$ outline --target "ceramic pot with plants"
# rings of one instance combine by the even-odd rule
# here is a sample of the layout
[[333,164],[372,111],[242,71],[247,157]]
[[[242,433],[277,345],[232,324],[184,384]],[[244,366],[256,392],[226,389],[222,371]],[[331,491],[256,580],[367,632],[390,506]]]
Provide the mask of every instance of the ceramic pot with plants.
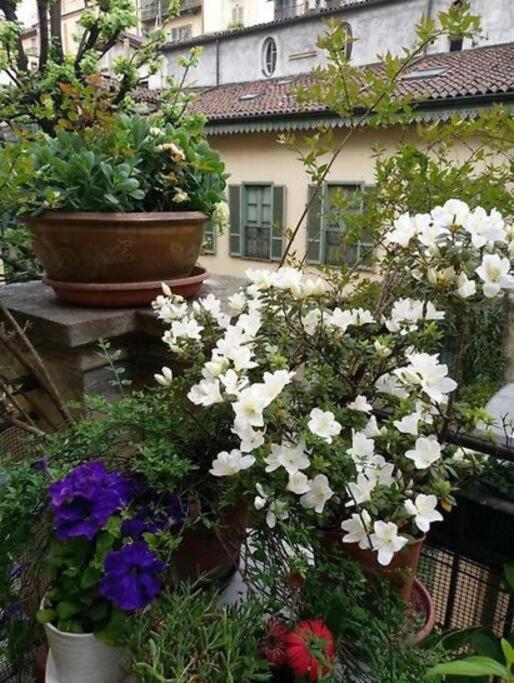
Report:
[[174,525],[183,519],[180,501],[171,496],[162,502],[158,510],[148,502],[152,498],[145,495],[141,482],[117,470],[110,471],[102,461],[93,460],[72,468],[66,476],[50,484],[48,494],[54,523],[49,545],[48,565],[51,582],[36,618],[44,625],[49,647],[47,663],[47,676],[53,675],[56,683],[116,683],[124,679],[126,672],[126,654],[121,646],[132,619],[156,599],[164,585],[166,563],[160,558],[158,535],[161,540],[172,519]]
[[117,114],[110,121],[83,131],[59,132],[55,138],[39,138],[28,144],[27,153],[32,170],[22,185],[26,206],[25,221],[31,230],[35,252],[45,269],[48,283],[63,300],[92,305],[135,305],[151,303],[163,281],[191,293],[187,286],[195,283],[197,291],[204,274],[196,265],[203,243],[206,223],[210,219],[215,227],[223,225],[228,215],[223,201],[226,173],[218,156],[208,145],[198,127],[192,128],[186,116],[174,126],[158,119],[150,123],[145,117]]

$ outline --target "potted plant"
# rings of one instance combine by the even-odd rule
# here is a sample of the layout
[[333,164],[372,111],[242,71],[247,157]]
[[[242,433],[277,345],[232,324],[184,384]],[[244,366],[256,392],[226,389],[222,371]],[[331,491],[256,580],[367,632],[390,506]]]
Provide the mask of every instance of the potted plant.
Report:
[[76,683],[114,683],[124,678],[123,650],[116,646],[122,644],[129,619],[152,603],[162,589],[166,570],[165,553],[162,546],[167,531],[182,524],[185,513],[178,498],[171,496],[155,501],[141,481],[117,471],[109,471],[103,462],[93,460],[73,468],[64,478],[48,486],[49,504],[53,518],[53,530],[48,553],[48,586],[37,617],[44,625],[49,647],[48,669],[58,680]]
[[[461,319],[474,302],[483,305],[514,285],[508,253],[509,236],[500,215],[451,200],[423,216],[402,216],[384,232],[384,272],[393,274],[380,288],[356,274],[349,279],[337,273],[327,273],[326,278],[306,279],[301,270],[288,267],[275,271],[248,271],[251,285],[229,299],[236,316],[230,321],[220,313],[220,302],[211,296],[187,310],[180,298],[161,295],[154,305],[160,317],[170,324],[162,338],[174,354],[190,362],[188,396],[200,426],[205,416],[228,415],[240,444],[221,450],[213,460],[210,474],[227,482],[227,498],[255,497],[254,506],[271,529],[283,523],[318,526],[323,534],[348,547],[369,572],[385,571],[397,584],[405,599],[409,601],[422,542],[432,523],[442,519],[441,509],[448,509],[455,503],[453,493],[458,482],[477,469],[476,456],[448,444],[445,437],[454,429],[472,430],[484,413],[458,405],[454,395],[457,384],[437,355],[440,338],[437,323],[449,308],[457,309]],[[413,278],[419,298],[395,297],[395,282],[404,287]]]
[[60,130],[54,138],[40,134],[26,145],[25,151],[31,163],[21,188],[26,223],[32,231],[35,251],[44,266],[49,283],[61,298],[79,303],[106,305],[134,305],[148,303],[154,298],[162,281],[183,285],[201,282],[187,279],[202,274],[193,270],[202,247],[205,222],[210,219],[219,227],[226,219],[226,206],[223,201],[226,176],[222,162],[205,140],[198,119],[183,117],[180,122],[168,123],[162,117],[151,120],[139,115],[117,114],[81,131]]

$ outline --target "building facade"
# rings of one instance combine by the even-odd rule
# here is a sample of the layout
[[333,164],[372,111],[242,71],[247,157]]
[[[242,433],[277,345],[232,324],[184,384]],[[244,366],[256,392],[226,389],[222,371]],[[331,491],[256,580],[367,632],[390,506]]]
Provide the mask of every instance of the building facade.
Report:
[[[309,81],[313,67],[324,63],[324,55],[317,45],[317,38],[325,29],[324,20],[333,17],[345,23],[349,38],[346,50],[353,64],[364,67],[376,61],[377,52],[398,54],[415,40],[414,27],[424,13],[435,17],[439,11],[447,9],[451,0],[343,0],[343,7],[270,2],[272,20],[236,30],[203,35],[178,45],[169,43],[164,50],[166,74],[180,75],[177,60],[195,44],[204,47],[199,66],[189,82],[198,88],[197,108],[208,116],[210,143],[218,150],[230,174],[228,197],[231,224],[229,232],[216,238],[209,232],[202,264],[214,273],[240,275],[251,265],[274,268],[282,253],[282,229],[295,226],[304,210],[310,191],[308,179],[294,152],[276,141],[279,134],[286,131],[309,132],[321,121],[334,128],[336,140],[345,135],[345,123],[326,110],[300,111],[290,91],[296,84]],[[474,41],[442,39],[427,48],[425,55],[402,77],[401,90],[426,99],[416,109],[419,122],[431,122],[455,112],[464,117],[474,116],[481,107],[489,107],[496,101],[511,106],[514,99],[514,4],[509,0],[471,0],[472,10],[481,16],[483,31]],[[373,148],[378,144],[391,153],[402,138],[416,139],[414,125],[410,131],[390,129],[356,131],[333,167],[322,192],[321,203],[310,212],[299,231],[293,248],[301,258],[307,253],[310,263],[328,264],[355,258],[359,253],[341,255],[339,235],[345,226],[333,224],[326,218],[333,191],[357,196],[373,182],[374,163]]]

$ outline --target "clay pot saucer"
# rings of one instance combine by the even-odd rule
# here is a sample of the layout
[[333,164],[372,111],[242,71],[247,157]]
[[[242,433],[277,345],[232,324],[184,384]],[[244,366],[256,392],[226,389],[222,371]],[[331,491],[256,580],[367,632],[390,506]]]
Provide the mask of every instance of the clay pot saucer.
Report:
[[200,290],[203,282],[210,276],[204,267],[194,266],[192,274],[186,277],[173,278],[160,281],[153,281],[122,283],[83,283],[58,281],[47,278],[43,280],[46,285],[52,288],[58,299],[65,302],[82,306],[97,307],[138,307],[148,306],[162,291],[161,285],[164,281],[171,289],[173,293],[189,298],[196,296]]

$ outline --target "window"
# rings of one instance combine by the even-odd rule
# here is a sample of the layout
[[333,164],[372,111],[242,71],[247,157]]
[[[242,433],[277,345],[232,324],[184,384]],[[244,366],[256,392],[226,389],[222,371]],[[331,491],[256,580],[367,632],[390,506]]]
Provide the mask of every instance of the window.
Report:
[[170,42],[178,42],[186,40],[192,37],[192,24],[188,24],[180,27],[172,28],[169,32],[169,38]]
[[[346,231],[346,227],[344,216],[350,213],[361,213],[366,194],[365,189],[360,183],[326,183],[318,194],[310,207],[307,220],[307,257],[309,262],[330,265],[352,265],[365,261],[366,255],[371,251],[373,244],[367,235],[363,235],[361,240],[353,244],[344,244],[342,237]],[[311,198],[315,186],[310,186],[309,192]]]
[[345,22],[341,28],[345,33],[344,47],[343,48],[344,56],[348,61],[351,57],[353,48],[353,35],[351,27],[349,23]]
[[241,27],[244,23],[244,7],[237,3],[232,7],[232,18],[231,23],[236,26],[240,25]]
[[246,258],[269,260],[278,260],[282,257],[284,220],[285,188],[268,183],[254,184],[233,185],[229,187],[230,229],[230,255]]
[[275,21],[279,21],[295,17],[300,6],[299,0],[275,0],[274,15]]
[[213,223],[209,220],[205,226],[204,235],[204,240],[202,248],[202,253],[212,255],[216,254],[216,231]]
[[267,37],[263,44],[262,57],[262,61],[263,73],[268,77],[272,76],[276,70],[277,60],[277,46],[275,40],[271,37]]

